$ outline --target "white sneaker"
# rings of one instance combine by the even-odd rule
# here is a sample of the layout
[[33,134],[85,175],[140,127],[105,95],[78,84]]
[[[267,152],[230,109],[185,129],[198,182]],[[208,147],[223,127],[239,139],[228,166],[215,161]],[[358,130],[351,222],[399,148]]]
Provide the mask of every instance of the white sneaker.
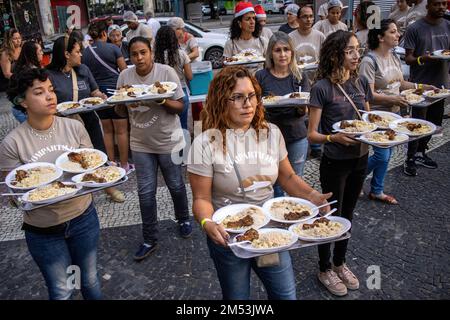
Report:
[[343,296],[347,294],[347,287],[334,271],[330,269],[325,272],[319,272],[318,277],[319,281],[326,287],[328,291],[337,296]]

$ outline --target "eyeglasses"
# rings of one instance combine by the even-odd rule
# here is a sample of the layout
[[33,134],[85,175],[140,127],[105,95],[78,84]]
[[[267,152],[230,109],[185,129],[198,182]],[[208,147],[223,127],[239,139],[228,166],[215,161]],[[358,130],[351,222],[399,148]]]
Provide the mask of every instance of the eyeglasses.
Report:
[[233,96],[228,99],[233,102],[235,106],[239,106],[240,107],[244,106],[247,102],[248,101],[252,104],[256,104],[257,102],[257,97],[256,93],[252,93],[247,96],[240,94],[233,95]]
[[344,50],[344,53],[351,56],[355,56],[359,57],[361,53],[360,54],[361,48],[357,48],[355,49]]

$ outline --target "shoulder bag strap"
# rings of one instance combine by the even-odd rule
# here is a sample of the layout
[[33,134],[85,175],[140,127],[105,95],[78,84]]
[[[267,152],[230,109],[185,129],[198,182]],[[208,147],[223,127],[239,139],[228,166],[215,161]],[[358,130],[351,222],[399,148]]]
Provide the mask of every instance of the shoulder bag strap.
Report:
[[247,202],[247,200],[245,188],[243,184],[243,181],[238,167],[236,161],[233,161],[233,165],[235,173],[236,173],[237,179],[238,179],[241,191],[243,194],[244,202]]
[[88,48],[93,55],[95,59],[107,69],[116,75],[119,75],[119,73],[111,67],[102,59],[101,59],[91,46],[88,46]]
[[356,112],[360,120],[362,120],[362,118],[361,114],[353,101],[348,95],[339,83],[337,83],[338,88],[339,88],[344,95],[349,101],[352,106]]
[[78,86],[77,77],[76,73],[72,67],[71,73],[72,79],[73,101],[78,101]]

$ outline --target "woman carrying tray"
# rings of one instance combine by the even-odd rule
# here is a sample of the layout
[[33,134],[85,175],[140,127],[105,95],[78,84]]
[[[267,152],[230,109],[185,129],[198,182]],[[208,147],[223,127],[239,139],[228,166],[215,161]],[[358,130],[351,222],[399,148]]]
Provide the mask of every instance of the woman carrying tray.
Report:
[[186,52],[180,48],[175,32],[171,27],[163,26],[157,32],[155,40],[155,62],[168,65],[175,69],[180,80],[184,94],[183,102],[184,104],[183,111],[180,116],[181,127],[186,130],[188,129],[188,125],[189,97],[189,92],[187,84],[188,81],[192,80],[193,76],[189,58]]
[[[351,221],[353,216],[353,212],[366,175],[368,152],[368,146],[350,138],[343,133],[332,134],[332,125],[339,121],[361,118],[360,110],[369,110],[368,102],[372,96],[370,87],[366,78],[358,78],[356,71],[359,63],[359,45],[356,36],[350,32],[339,30],[329,35],[322,46],[318,74],[318,81],[311,87],[308,135],[310,143],[317,143],[324,144],[324,151],[320,166],[320,181],[323,192],[333,192],[332,200],[338,200],[337,209],[337,214]],[[347,289],[359,289],[359,281],[345,263],[348,240],[335,242],[333,261],[333,270],[330,262],[331,252],[331,244],[323,244],[318,246],[320,271],[318,275],[319,280],[333,294],[340,296],[347,294]],[[318,128],[320,123],[321,129],[319,134]]]
[[[81,63],[81,44],[72,36],[65,36],[57,39],[54,44],[51,64],[47,67],[49,71],[49,77],[53,84],[55,93],[59,102],[76,101],[90,97],[99,97],[106,100],[106,95],[99,90],[96,82],[91,72],[87,66]],[[95,111],[92,111],[79,114],[88,132],[95,149],[101,150],[106,153],[106,149],[100,124],[100,120]],[[124,202],[125,198],[122,192],[114,188],[109,188],[105,190],[114,202]]]
[[[308,82],[303,79],[296,64],[295,52],[290,37],[284,32],[279,31],[274,33],[269,42],[266,58],[266,68],[258,71],[255,76],[262,89],[262,96],[267,96],[271,94],[277,96],[283,96],[295,92],[299,92],[299,86],[304,91],[309,91],[309,87]],[[305,106],[299,106],[291,105],[278,108],[276,107],[266,109],[266,116],[268,121],[277,125],[281,131],[286,144],[288,154],[288,158],[296,174],[302,177],[308,151],[307,130],[305,123]],[[274,193],[275,197],[283,196],[284,192],[278,184],[274,185]]]
[[[174,94],[171,98],[153,101],[137,102],[128,106],[131,129],[130,136],[130,145],[136,170],[139,202],[143,224],[143,242],[133,258],[138,261],[145,258],[157,248],[158,235],[156,197],[158,168],[160,168],[174,203],[175,215],[178,221],[180,235],[185,238],[191,236],[192,228],[190,222],[186,190],[182,175],[179,151],[184,147],[184,139],[178,115],[183,111],[183,91],[178,77],[173,67],[153,62],[150,40],[142,37],[135,37],[129,42],[130,57],[135,67],[127,69],[121,72],[117,84],[118,89],[124,85],[153,85],[157,82],[172,82],[178,84]],[[126,113],[126,106],[118,105],[115,110],[120,113]]]
[[[44,276],[50,299],[70,299],[73,289],[69,287],[67,268],[73,264],[80,268],[82,296],[86,299],[102,299],[100,284],[97,274],[97,247],[99,236],[99,223],[96,210],[89,194],[33,210],[24,212],[24,222],[22,228],[25,232],[25,237],[29,251]],[[11,170],[23,164],[35,162],[54,162],[61,154],[74,148],[93,148],[88,134],[83,126],[79,121],[55,116],[57,101],[53,87],[46,73],[41,69],[24,69],[12,77],[8,97],[15,105],[20,105],[22,109],[28,116],[26,121],[10,132],[0,145],[0,166],[2,170]]]
[[[247,203],[260,205],[273,197],[272,187],[277,179],[283,189],[293,196],[307,199],[318,205],[325,203],[332,193],[323,195],[306,184],[294,171],[289,162],[283,136],[275,125],[267,123],[264,117],[264,111],[261,101],[261,89],[256,79],[246,67],[231,66],[221,70],[211,83],[202,115],[202,127],[203,133],[194,140],[188,159],[188,170],[193,196],[193,213],[207,235],[207,242],[221,286],[224,299],[250,299],[250,276],[252,268],[262,281],[268,293],[268,299],[296,299],[295,279],[289,252],[278,253],[278,263],[263,266],[268,261],[260,260],[262,265],[255,258],[243,259],[236,256],[227,246],[229,235],[220,224],[214,223],[211,219],[214,211],[233,203]],[[240,192],[245,181],[260,182],[262,177],[270,184],[249,192]]]
[[[362,59],[359,70],[359,74],[367,78],[373,94],[371,110],[386,111],[396,113],[400,113],[400,107],[407,107],[408,103],[406,99],[399,94],[403,90],[416,88],[419,85],[404,80],[401,66],[401,62],[393,50],[399,43],[400,34],[394,21],[390,19],[381,20],[380,28],[374,28],[369,31],[367,45],[370,50],[367,56]],[[368,160],[367,175],[373,171],[373,176],[371,180],[371,189],[368,197],[372,200],[377,200],[389,204],[398,204],[397,200],[392,196],[384,193],[384,181],[387,171],[393,148],[381,148],[373,147],[374,153]],[[424,85],[424,89],[433,89],[436,87]]]
[[[94,42],[84,50],[82,61],[90,70],[101,92],[107,92],[116,88],[119,72],[127,68],[125,61],[120,49],[115,45],[107,42],[107,28],[105,20],[89,24],[89,34]],[[129,143],[128,142],[128,119],[125,117],[121,117],[114,112],[114,107],[97,111],[102,124],[104,141],[108,156],[111,161],[115,161],[115,145],[114,141],[117,141],[120,162],[120,166],[127,171],[131,168],[128,162]],[[113,95],[107,93],[108,96]]]
[[[256,23],[256,16],[254,8],[251,3],[244,2],[240,2],[236,5],[235,14],[230,27],[230,39],[225,44],[223,55],[226,58],[230,58],[237,54],[241,53],[244,50],[253,50],[258,56],[263,57],[265,56],[267,48],[268,40],[260,35],[261,31],[261,27],[259,23]],[[259,64],[260,68],[263,66]]]

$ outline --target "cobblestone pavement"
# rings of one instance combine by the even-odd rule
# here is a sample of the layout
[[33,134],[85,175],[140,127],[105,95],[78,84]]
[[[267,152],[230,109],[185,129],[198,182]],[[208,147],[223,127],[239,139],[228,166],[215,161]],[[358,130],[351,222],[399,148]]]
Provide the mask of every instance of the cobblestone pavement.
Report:
[[[404,159],[404,148],[396,148],[387,178],[386,193],[394,193],[399,202],[400,206],[390,206],[361,199],[356,207],[354,225],[348,253],[348,263],[361,280],[361,289],[341,299],[450,299],[450,243],[449,238],[450,222],[447,214],[450,165],[449,120],[445,120],[443,136],[433,138],[431,156],[440,164],[437,170],[420,169],[417,178],[406,177],[398,167]],[[96,194],[95,199],[102,227],[99,251],[99,272],[105,297],[109,299],[221,299],[220,289],[212,262],[209,257],[204,236],[196,225],[192,239],[184,240],[177,236],[170,196],[161,179],[158,194],[158,204],[161,233],[160,248],[150,257],[140,263],[133,262],[132,257],[141,239],[140,217],[134,176],[122,187],[128,200],[123,204],[111,203],[104,194]],[[3,199],[0,220],[0,299],[47,299],[47,293],[41,274],[28,252],[20,230],[21,214],[18,210],[9,208]],[[292,251],[299,299],[335,299],[317,282],[317,249],[313,248]],[[0,141],[16,124],[8,110],[4,99],[0,99]],[[365,283],[370,275],[366,269],[372,265],[379,266],[381,271],[381,289],[369,290]],[[312,160],[307,162],[305,179],[318,188],[318,160]],[[255,278],[252,282],[252,298],[266,299],[262,284]],[[191,193],[188,187],[188,195],[191,202]],[[74,298],[81,299],[79,292]]]

